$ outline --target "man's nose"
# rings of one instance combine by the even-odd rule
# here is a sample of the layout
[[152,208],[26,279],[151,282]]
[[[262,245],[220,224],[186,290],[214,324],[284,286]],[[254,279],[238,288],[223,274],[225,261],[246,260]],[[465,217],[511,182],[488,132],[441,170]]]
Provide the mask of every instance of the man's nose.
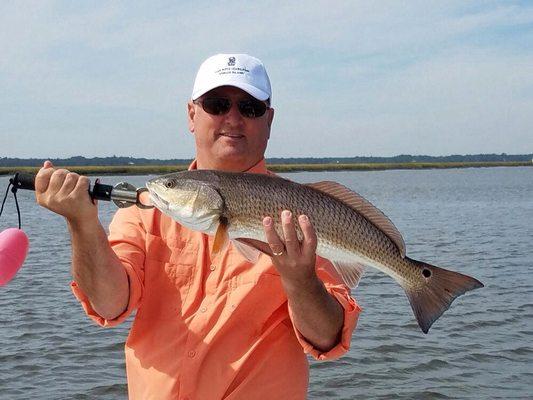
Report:
[[238,106],[236,102],[233,102],[229,111],[224,115],[225,119],[225,122],[232,125],[232,126],[236,126],[240,125],[244,123],[244,117],[243,117],[238,109]]

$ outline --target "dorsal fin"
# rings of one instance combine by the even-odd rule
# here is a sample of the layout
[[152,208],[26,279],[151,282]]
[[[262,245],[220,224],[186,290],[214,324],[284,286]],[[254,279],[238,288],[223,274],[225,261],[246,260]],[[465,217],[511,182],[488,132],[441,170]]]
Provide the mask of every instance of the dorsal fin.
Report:
[[327,194],[344,203],[362,215],[370,222],[386,234],[398,248],[402,257],[405,257],[405,244],[402,235],[386,215],[359,194],[336,182],[330,181],[322,181],[305,185]]

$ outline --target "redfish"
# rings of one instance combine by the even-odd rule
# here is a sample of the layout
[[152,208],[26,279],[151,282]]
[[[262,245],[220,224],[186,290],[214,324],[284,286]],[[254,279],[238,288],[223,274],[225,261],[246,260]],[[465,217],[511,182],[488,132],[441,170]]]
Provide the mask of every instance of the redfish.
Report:
[[[195,170],[163,175],[147,182],[151,200],[155,207],[187,228],[215,236],[214,251],[219,251],[230,240],[247,259],[254,263],[262,252],[272,257],[272,251],[266,242],[262,222],[265,216],[273,217],[276,230],[282,238],[279,216],[282,210],[290,210],[295,217],[302,214],[307,215],[315,228],[318,240],[316,254],[330,260],[346,284],[352,288],[357,286],[365,267],[373,267],[392,277],[405,291],[421,330],[426,334],[434,322],[446,311],[457,297],[471,290],[483,287],[482,283],[474,278],[407,257],[403,238],[391,221],[378,209],[360,195],[338,183],[327,181],[302,185],[279,177],[246,173],[235,173],[206,170]],[[299,238],[303,235],[296,224]]]

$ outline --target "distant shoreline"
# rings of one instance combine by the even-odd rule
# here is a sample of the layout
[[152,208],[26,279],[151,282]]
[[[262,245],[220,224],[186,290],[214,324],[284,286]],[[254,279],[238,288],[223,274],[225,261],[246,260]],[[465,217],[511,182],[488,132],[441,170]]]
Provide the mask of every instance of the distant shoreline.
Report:
[[[334,163],[312,164],[295,163],[293,164],[269,164],[268,169],[275,172],[334,171],[361,171],[394,170],[411,169],[409,170],[428,169],[475,168],[500,167],[533,167],[533,162],[411,162],[407,163]],[[65,168],[84,175],[135,175],[162,174],[186,170],[189,164],[177,164],[175,165],[131,165],[119,166],[115,165],[109,166],[61,166],[61,168]],[[0,167],[0,175],[12,175],[18,172],[25,172],[36,173],[40,167],[21,167]]]

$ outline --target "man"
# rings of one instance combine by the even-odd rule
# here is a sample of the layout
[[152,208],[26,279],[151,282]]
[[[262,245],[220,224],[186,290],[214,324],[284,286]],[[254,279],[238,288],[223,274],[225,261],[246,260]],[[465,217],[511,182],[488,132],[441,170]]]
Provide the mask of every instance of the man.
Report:
[[[97,208],[87,196],[88,178],[60,169],[56,170],[48,160],[35,178],[38,203],[66,217],[72,240],[72,289],[89,316],[102,326],[113,326],[123,321],[133,310],[137,311],[125,348],[129,397],[136,399],[305,399],[308,383],[308,364],[304,351],[319,359],[332,359],[346,352],[360,310],[330,263],[315,256],[316,236],[307,216],[292,216],[287,209],[279,216],[265,216],[263,221],[266,239],[275,255],[271,258],[263,254],[253,266],[231,245],[216,254],[212,253],[213,237],[188,230],[155,209],[143,210],[133,207],[118,210],[111,224],[108,239],[98,219]],[[199,69],[188,106],[188,124],[196,143],[196,157],[190,168],[259,173],[267,173],[264,157],[274,113],[269,78],[263,65],[258,59],[242,54],[219,54],[206,60]],[[281,218],[284,233],[280,237],[273,228],[273,218]],[[300,225],[304,238],[301,244],[296,237],[295,222]]]

